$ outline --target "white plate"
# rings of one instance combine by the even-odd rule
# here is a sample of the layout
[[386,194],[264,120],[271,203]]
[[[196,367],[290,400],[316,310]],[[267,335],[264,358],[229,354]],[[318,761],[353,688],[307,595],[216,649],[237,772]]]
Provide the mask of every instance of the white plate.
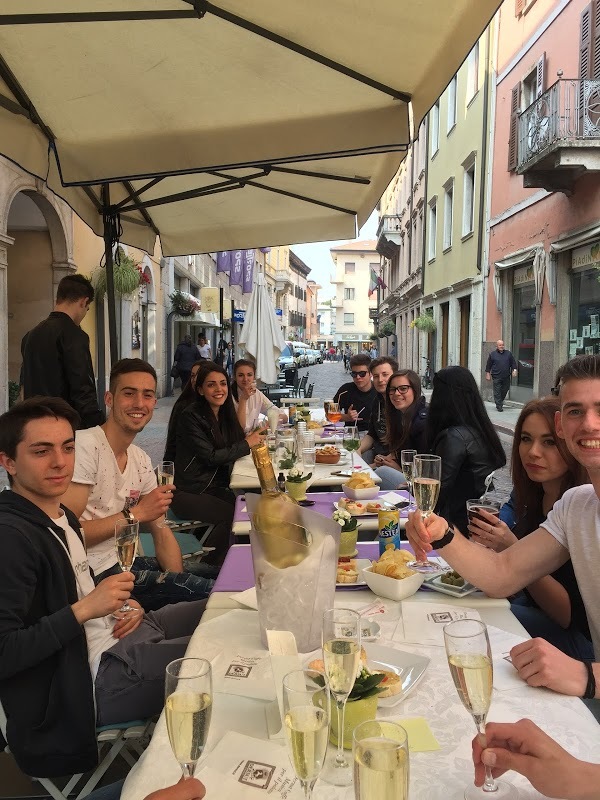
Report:
[[446,584],[441,581],[442,575],[438,575],[433,577],[428,578],[424,581],[423,585],[441,593],[456,597],[464,597],[478,591],[478,588],[467,582],[461,587]]
[[402,690],[399,694],[385,698],[379,698],[378,707],[393,707],[406,698],[421,680],[429,664],[430,658],[375,644],[367,644],[365,648],[367,655],[367,668],[371,671],[383,670],[394,672],[399,675],[402,683]]
[[[365,511],[363,514],[354,515],[350,515],[359,520],[362,517],[373,517],[378,516],[378,512],[371,512]],[[383,504],[383,510],[393,510],[393,506],[387,504]],[[339,507],[338,501],[334,501],[333,506],[337,511]],[[366,505],[367,502],[380,502],[377,500],[373,501],[357,501],[362,502]]]
[[365,587],[366,583],[362,577],[362,569],[369,567],[371,563],[370,559],[356,559],[356,569],[358,573],[358,580],[354,583],[336,583],[336,587],[348,589],[349,588],[353,588],[358,586]]

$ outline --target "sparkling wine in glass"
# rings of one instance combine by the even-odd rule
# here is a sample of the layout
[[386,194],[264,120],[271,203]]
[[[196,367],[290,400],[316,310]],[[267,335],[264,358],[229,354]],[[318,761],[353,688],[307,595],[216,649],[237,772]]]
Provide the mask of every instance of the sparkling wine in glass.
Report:
[[322,636],[325,676],[329,690],[335,701],[337,712],[338,747],[334,760],[327,765],[323,778],[334,785],[347,786],[352,782],[351,766],[344,753],[343,742],[344,719],[346,702],[355,682],[360,662],[360,616],[355,610],[335,608],[324,611]]
[[413,496],[413,482],[414,460],[417,455],[417,451],[415,450],[405,449],[407,450],[401,450],[401,467],[407,483],[408,484],[409,498],[409,510],[412,510],[412,505],[411,496]]
[[287,674],[283,680],[283,699],[284,727],[289,755],[294,771],[300,782],[306,800],[311,800],[314,786],[324,765],[328,744],[330,716],[330,698],[321,673],[310,670],[298,670]]
[[344,428],[343,446],[351,453],[351,467],[354,471],[354,453],[360,448],[360,438],[359,438],[357,426],[349,426]]
[[[485,742],[485,723],[491,701],[493,684],[493,665],[490,644],[486,625],[479,620],[461,619],[449,623],[444,626],[444,639],[448,663],[454,684],[462,703],[474,720],[481,741]],[[482,787],[468,786],[464,792],[465,800],[479,800],[488,796],[497,800],[518,798],[518,793],[512,785],[504,781],[496,781],[493,777],[490,768],[486,766],[486,777]]]
[[166,666],[165,681],[165,712],[168,735],[172,750],[181,768],[184,779],[193,777],[196,765],[202,754],[207,740],[211,717],[213,695],[212,690],[212,674],[210,662],[200,658],[182,658],[171,662]]
[[[137,548],[139,537],[139,521],[130,522],[126,519],[122,519],[117,521],[115,525],[115,543],[118,563],[123,571],[130,571],[136,556]],[[122,607],[118,609],[117,614],[121,613],[138,612],[138,609],[125,602]]]
[[[161,486],[165,486],[174,484],[174,462],[170,461],[164,461],[159,463],[156,470],[158,485]],[[162,527],[168,527],[166,515],[164,515],[160,524]]]
[[[417,454],[414,458],[413,465],[412,488],[417,507],[423,518],[427,518],[433,512],[438,500],[441,481],[441,460],[440,456]],[[427,560],[409,562],[408,566],[416,571],[428,574],[442,571],[438,564]]]
[[409,762],[408,739],[405,729],[398,724],[387,720],[369,720],[355,727],[353,735],[354,793],[355,800],[408,800],[409,772]]

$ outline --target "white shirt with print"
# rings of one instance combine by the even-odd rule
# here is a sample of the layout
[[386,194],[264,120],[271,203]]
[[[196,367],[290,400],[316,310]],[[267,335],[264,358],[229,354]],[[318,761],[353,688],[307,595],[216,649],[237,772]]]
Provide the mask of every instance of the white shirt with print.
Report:
[[[246,422],[244,430],[247,433],[253,430],[257,423],[261,413],[266,415],[267,411],[275,405],[261,391],[257,390],[254,394],[250,396],[246,402]],[[233,397],[236,413],[239,405],[239,403]]]
[[[87,520],[101,519],[119,513],[125,508],[131,508],[136,505],[141,496],[148,494],[158,485],[149,456],[138,447],[132,444],[127,450],[127,464],[123,472],[121,472],[112,449],[101,426],[97,426],[93,428],[76,432],[76,455],[73,482],[91,486],[89,497],[82,519]],[[97,575],[117,564],[117,558],[114,537],[110,537],[104,541],[88,548],[89,565]]]

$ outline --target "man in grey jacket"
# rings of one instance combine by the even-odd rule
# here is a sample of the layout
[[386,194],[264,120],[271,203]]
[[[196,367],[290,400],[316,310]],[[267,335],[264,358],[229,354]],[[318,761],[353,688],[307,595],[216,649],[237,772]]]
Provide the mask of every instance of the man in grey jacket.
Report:
[[504,348],[504,340],[498,340],[496,350],[489,354],[486,366],[486,380],[493,382],[493,388],[494,400],[497,410],[503,412],[503,403],[510,387],[510,381],[511,375],[516,378],[517,372],[517,364],[512,353]]

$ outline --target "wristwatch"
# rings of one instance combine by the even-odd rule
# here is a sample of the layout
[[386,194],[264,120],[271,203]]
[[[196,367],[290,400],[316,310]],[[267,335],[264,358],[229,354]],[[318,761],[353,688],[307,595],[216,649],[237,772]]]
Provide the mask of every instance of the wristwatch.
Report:
[[121,512],[124,516],[127,521],[131,524],[135,523],[136,519],[133,514],[129,508],[123,508]]
[[436,541],[431,543],[434,549],[438,550],[444,547],[452,541],[454,537],[455,533],[454,529],[450,526],[446,529],[446,532],[442,538]]

